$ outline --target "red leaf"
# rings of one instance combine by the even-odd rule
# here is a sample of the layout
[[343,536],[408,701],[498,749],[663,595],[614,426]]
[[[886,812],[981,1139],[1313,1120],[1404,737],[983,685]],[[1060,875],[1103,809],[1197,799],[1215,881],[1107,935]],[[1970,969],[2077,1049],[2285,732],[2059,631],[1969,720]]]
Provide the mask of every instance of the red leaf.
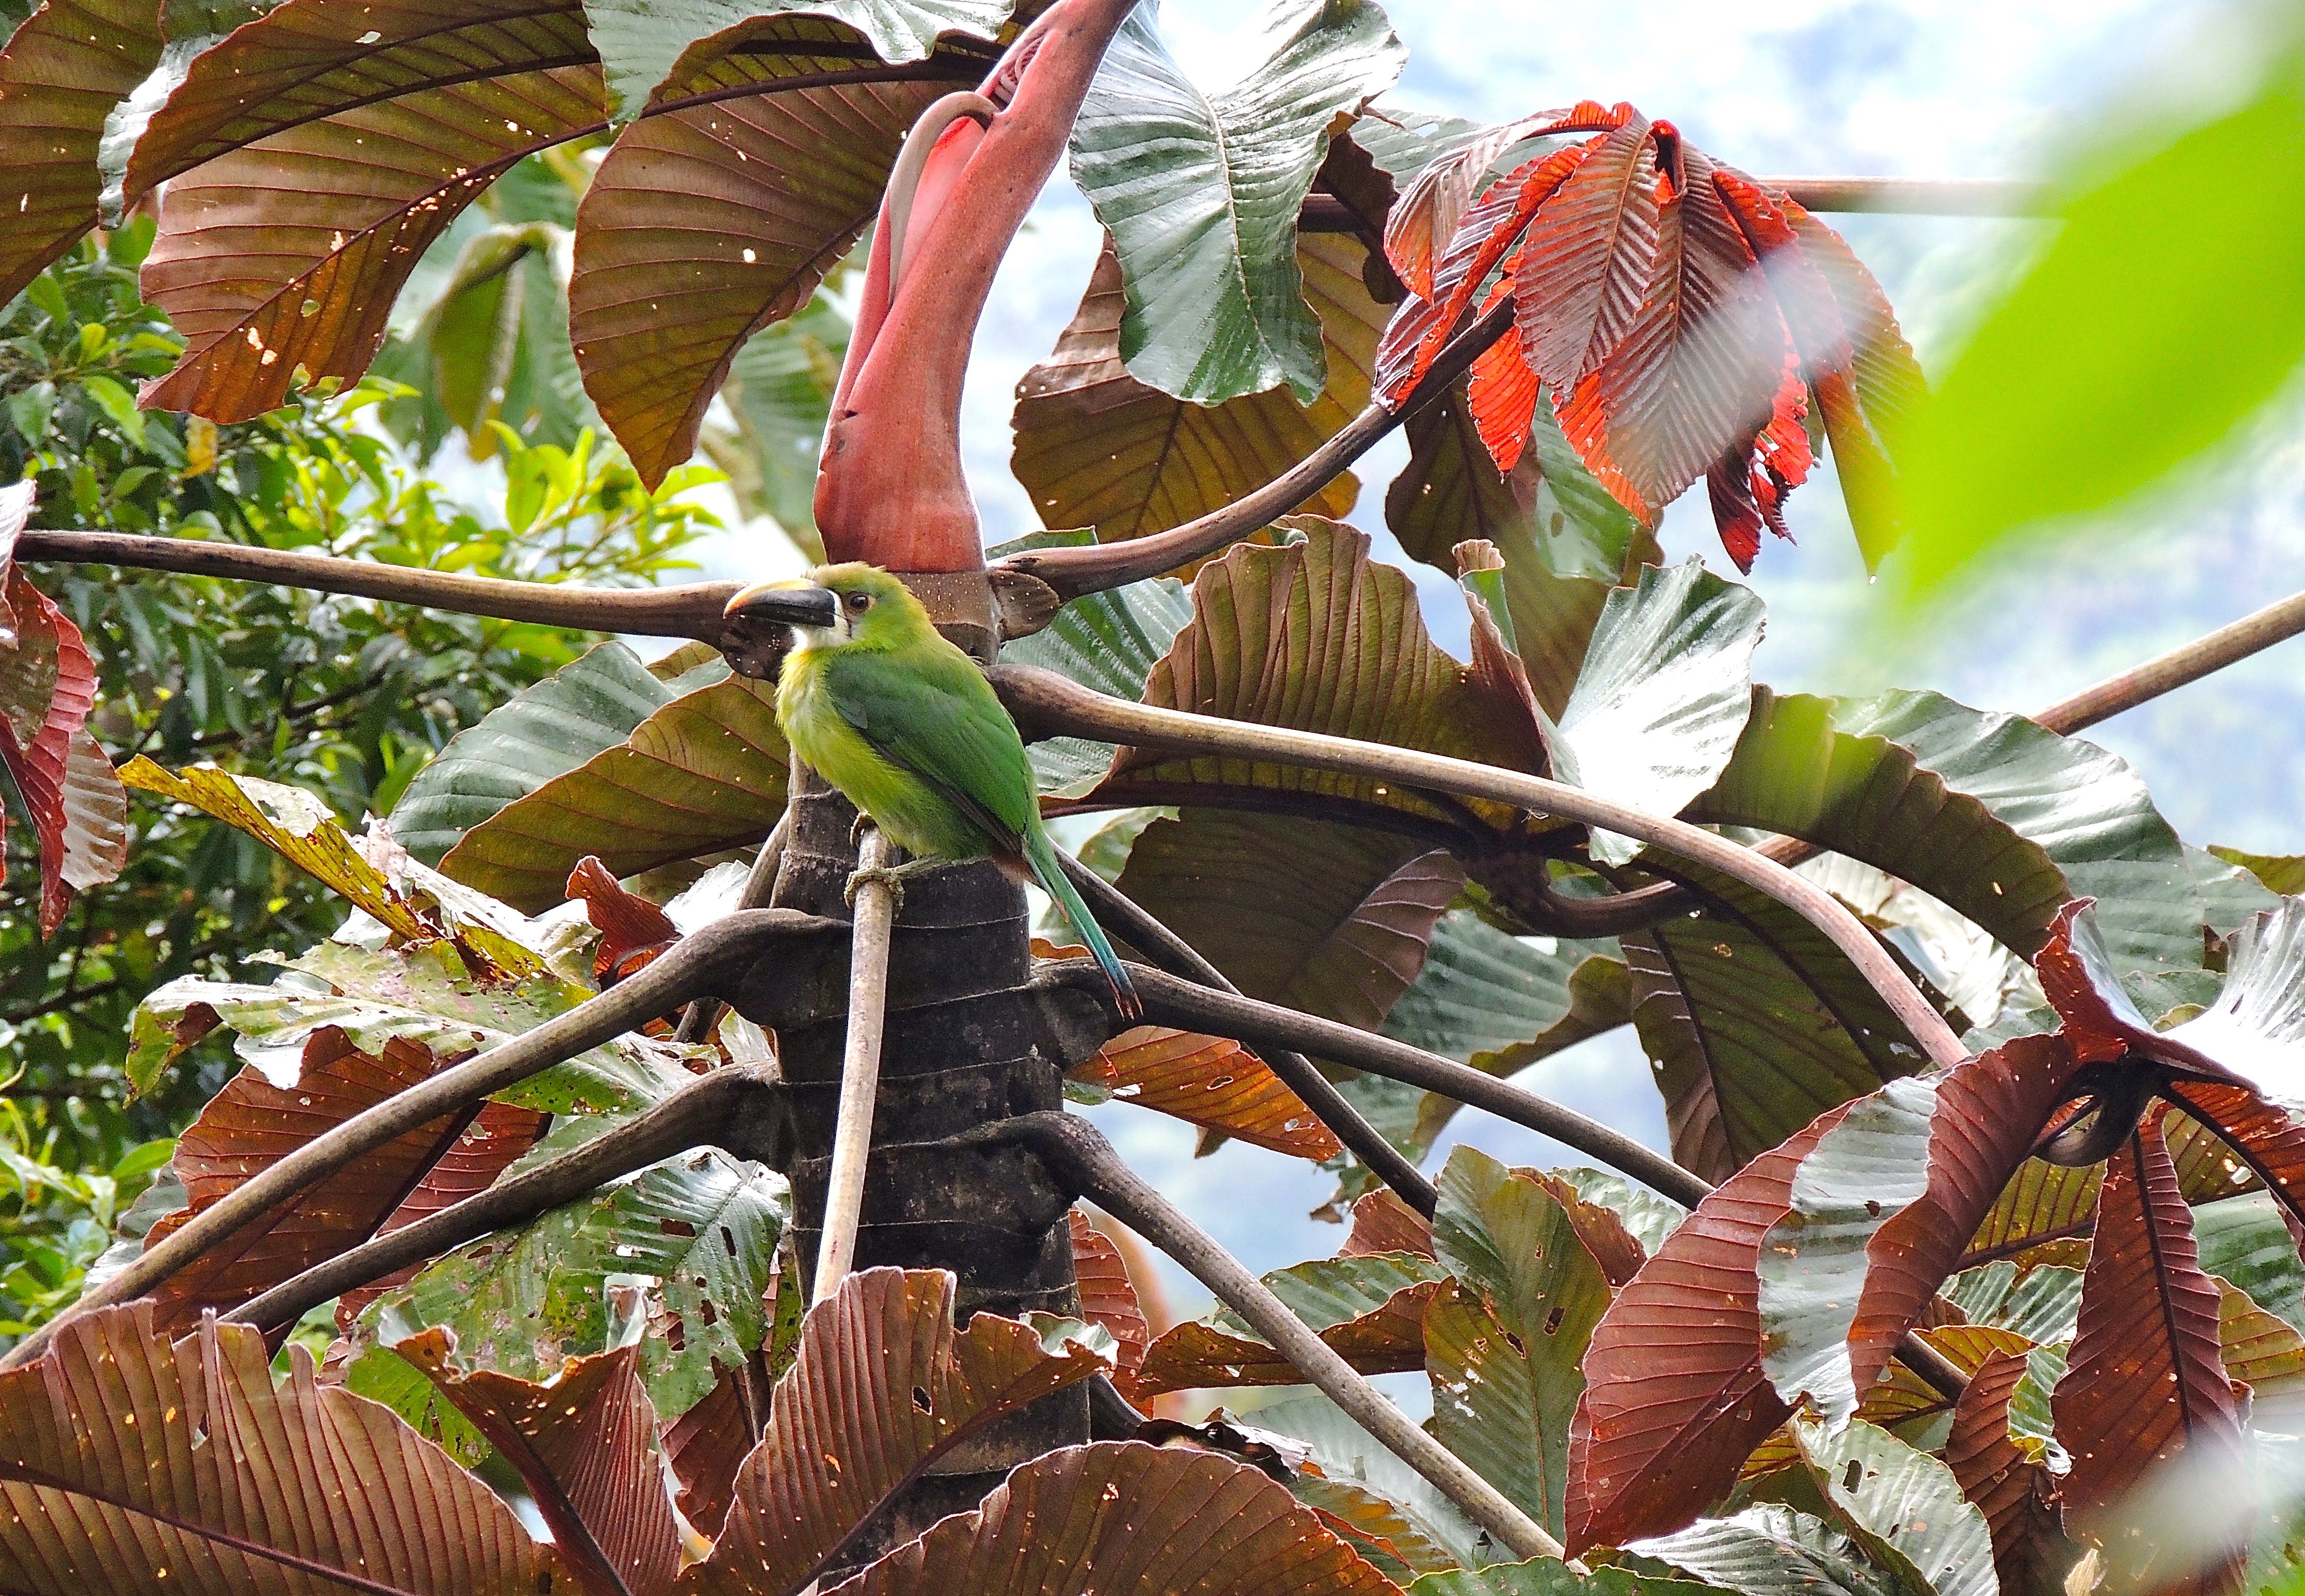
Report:
[[421,1371],[518,1472],[551,1532],[556,1552],[586,1596],[665,1596],[681,1566],[681,1541],[664,1481],[654,1408],[637,1377],[637,1346],[570,1360],[549,1384],[540,1384],[483,1369],[466,1371],[455,1365],[452,1336],[438,1327],[396,1344],[393,1350]]
[[591,924],[603,934],[594,954],[594,975],[604,986],[635,973],[680,938],[680,930],[659,906],[625,889],[597,856],[588,854],[578,862],[566,883],[568,897],[583,901]]
[[1975,1369],[1956,1406],[1943,1456],[1967,1499],[1986,1515],[2003,1591],[2013,1592],[2058,1589],[2073,1549],[2060,1532],[2052,1500],[2055,1483],[2046,1466],[2011,1438],[2009,1405],[2029,1366],[2023,1351],[1995,1352]]
[[1127,1101],[1287,1155],[1319,1162],[1337,1157],[1343,1146],[1294,1092],[1254,1053],[1235,1041],[1161,1027],[1138,1027],[1112,1039],[1091,1060],[1070,1072],[1076,1078],[1101,1083]]
[[1339,1256],[1352,1257],[1383,1252],[1403,1252],[1430,1259],[1435,1257],[1432,1224],[1388,1188],[1381,1188],[1359,1197],[1351,1209],[1351,1227]]
[[1731,1485],[1746,1456],[1790,1413],[1762,1372],[1756,1266],[1762,1238],[1789,1211],[1792,1179],[1802,1159],[1848,1111],[1846,1104],[1830,1111],[1715,1188],[1615,1299],[1597,1326],[1583,1364],[1587,1382],[1571,1432],[1566,1508],[1570,1551],[1670,1532],[1685,1525]]
[[[1524,356],[1518,337],[1504,337],[1493,344],[1476,359],[1469,376],[1467,402],[1477,432],[1501,472],[1512,471],[1527,449],[1540,391],[1537,378]],[[1510,289],[1509,281],[1500,280],[1481,309],[1484,315]],[[1513,260],[1507,260],[1508,278],[1514,268]]]
[[[2052,1400],[2056,1432],[2073,1460],[2063,1489],[2067,1523],[2084,1523],[2114,1507],[2154,1469],[2182,1455],[2191,1465],[2239,1471],[2241,1439],[2233,1394],[2220,1357],[2220,1290],[2199,1265],[2191,1219],[2157,1126],[2149,1117],[2113,1160],[2101,1191],[2076,1338]],[[2238,1581],[2244,1548],[2233,1548],[2229,1578]]]
[[1142,1367],[1153,1334],[1119,1249],[1076,1208],[1068,1215],[1076,1277],[1083,1315],[1110,1331],[1118,1344],[1118,1367],[1112,1378],[1121,1394],[1134,1397],[1135,1376]]
[[[1164,1332],[1146,1352],[1136,1388],[1150,1396],[1199,1388],[1304,1384],[1306,1377],[1280,1354],[1263,1342],[1196,1321],[1186,1321]],[[1359,1372],[1372,1374],[1421,1371],[1426,1367],[1425,1311],[1442,1290],[1442,1281],[1425,1280],[1404,1286],[1371,1311],[1318,1329],[1319,1337]]]
[[1595,370],[1630,332],[1643,310],[1658,255],[1660,188],[1657,141],[1646,119],[1637,115],[1590,146],[1590,155],[1572,171],[1527,229],[1512,277],[1522,354],[1538,380],[1565,392]]
[[[188,1207],[164,1217],[145,1238],[147,1249],[248,1180],[311,1140],[432,1074],[436,1064],[428,1049],[401,1038],[390,1040],[380,1057],[361,1053],[335,1027],[323,1027],[307,1041],[296,1086],[277,1087],[252,1066],[245,1067],[210,1101],[177,1142],[174,1167],[187,1189]],[[186,1330],[208,1309],[228,1310],[370,1237],[464,1131],[469,1114],[437,1118],[365,1156],[206,1253],[156,1291],[157,1323],[165,1330]]]

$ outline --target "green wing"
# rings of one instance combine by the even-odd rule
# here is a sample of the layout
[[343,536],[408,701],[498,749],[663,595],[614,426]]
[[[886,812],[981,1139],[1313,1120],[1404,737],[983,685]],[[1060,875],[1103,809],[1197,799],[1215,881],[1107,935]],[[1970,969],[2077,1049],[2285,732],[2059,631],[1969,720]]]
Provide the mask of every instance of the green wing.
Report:
[[1019,734],[983,675],[958,649],[948,646],[852,658],[838,655],[829,664],[833,699],[843,718],[883,758],[914,776],[977,822],[995,842],[1014,849],[1039,817],[1033,777]]

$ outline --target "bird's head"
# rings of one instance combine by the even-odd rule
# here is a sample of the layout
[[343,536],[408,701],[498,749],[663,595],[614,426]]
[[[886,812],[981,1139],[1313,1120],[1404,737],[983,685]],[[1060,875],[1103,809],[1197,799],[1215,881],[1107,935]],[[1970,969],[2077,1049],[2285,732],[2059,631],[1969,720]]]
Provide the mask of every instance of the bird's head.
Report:
[[805,577],[760,583],[739,591],[729,602],[726,613],[731,619],[780,624],[792,629],[795,649],[893,647],[934,633],[933,623],[919,599],[895,575],[868,564],[853,563],[817,567]]

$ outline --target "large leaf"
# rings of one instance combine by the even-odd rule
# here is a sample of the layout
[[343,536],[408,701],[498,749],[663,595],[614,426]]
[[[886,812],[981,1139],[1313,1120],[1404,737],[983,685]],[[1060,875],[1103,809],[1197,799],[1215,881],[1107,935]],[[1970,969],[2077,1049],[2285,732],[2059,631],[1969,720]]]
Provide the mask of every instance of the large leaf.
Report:
[[693,1575],[686,1588],[703,1592],[794,1596],[851,1540],[881,1503],[930,1464],[1002,1414],[1103,1371],[1105,1362],[1073,1341],[1049,1347],[1028,1326],[980,1313],[963,1332],[952,1325],[953,1278],[948,1273],[875,1269],[849,1276],[831,1299],[810,1310],[794,1367],[778,1385],[768,1430],[739,1475],[733,1507],[709,1562]]
[[1692,817],[1789,834],[1855,857],[1927,891],[2024,955],[2040,947],[2059,909],[2073,896],[2097,896],[2106,905],[2104,929],[2119,970],[2199,967],[2205,910],[2176,836],[2127,762],[2089,743],[2054,735],[2019,717],[1975,711],[1931,692],[1895,692],[1862,703],[1756,691],[1754,712],[1723,778],[1693,807]]
[[391,814],[396,836],[415,856],[433,865],[472,828],[543,784],[619,743],[675,695],[622,641],[603,642],[459,733],[410,783]]
[[[1368,250],[1350,235],[1307,233],[1296,245],[1297,270],[1319,318],[1327,361],[1326,385],[1307,403],[1280,386],[1206,406],[1175,398],[1132,375],[1119,353],[1124,301],[1118,261],[1110,250],[1101,257],[1081,305],[1047,360],[1033,367],[1018,384],[1012,468],[1046,527],[1093,527],[1100,541],[1120,540],[1165,530],[1214,511],[1283,473],[1343,427],[1367,401],[1383,309],[1370,295],[1361,275]],[[1353,508],[1359,484],[1342,471],[1304,502],[1308,511],[1340,516]]]
[[[1714,784],[1725,768],[1753,706],[1750,659],[1762,634],[1765,607],[1751,590],[1713,575],[1694,559],[1670,570],[1644,566],[1633,585],[1611,591],[1574,688],[1550,741],[1553,777],[1652,814],[1673,815]],[[1596,861],[1627,864],[1642,846],[1632,839],[1595,829],[1589,848]]]
[[[1445,1288],[1444,1269],[1435,1261],[1406,1252],[1382,1252],[1333,1260],[1316,1260],[1267,1274],[1263,1282],[1352,1366],[1365,1373],[1399,1372],[1425,1367],[1425,1327],[1429,1306]],[[1176,1325],[1154,1341],[1145,1358],[1139,1388],[1150,1393],[1211,1388],[1303,1384],[1306,1378],[1237,1316],[1221,1311],[1210,1320]]]
[[1837,1431],[1803,1417],[1794,1422],[1793,1431],[1816,1486],[1832,1510],[1833,1518],[1874,1560],[1892,1571],[1906,1588],[1939,1596],[1999,1596],[1990,1531],[1981,1511],[1963,1498],[1958,1481],[1944,1463],[1860,1421]]
[[[1424,966],[1388,1014],[1382,1033],[1500,1076],[1510,1076],[1579,1041],[1628,1022],[1633,1012],[1626,967],[1611,942],[1514,936],[1496,928],[1474,909],[1458,908],[1444,915],[1433,933]],[[1409,1139],[1418,1148],[1430,1148],[1462,1105],[1433,1092],[1417,1096]]]
[[2232,1393],[2220,1356],[2218,1286],[2199,1269],[2190,1218],[2156,1126],[2148,1120],[2112,1159],[2101,1197],[2077,1336],[2054,1398],[2057,1434],[2073,1460],[2062,1490],[2069,1522],[2086,1523],[2114,1507],[2149,1471],[2182,1454],[2196,1466],[2237,1456],[2241,1439]]
[[2270,890],[2277,894],[2292,896],[2305,892],[2305,855],[2278,856],[2255,854],[2213,845],[2207,851],[2218,858],[2246,870]]
[[109,115],[159,61],[161,48],[159,8],[145,0],[43,0],[6,38],[0,57],[0,166],[20,193],[0,245],[0,302],[11,299],[97,222],[100,184],[96,156]]
[[663,704],[621,742],[542,785],[472,829],[441,862],[448,874],[516,906],[540,910],[562,901],[567,876],[583,856],[595,855],[620,879],[666,863],[758,842],[783,811],[790,755],[775,720],[773,686],[730,676]]
[[1331,122],[1392,84],[1408,54],[1374,4],[1327,4],[1319,0],[1271,0],[1238,47],[1255,62],[1226,89],[1212,95],[1196,89],[1163,47],[1148,11],[1133,12],[1110,47],[1073,129],[1073,176],[1115,240],[1127,293],[1119,351],[1132,375],[1152,387],[1198,404],[1213,404],[1286,384],[1309,406],[1327,381],[1319,327],[1299,296],[1295,252],[1297,215],[1322,162]]
[[[906,130],[931,101],[983,75],[984,48],[948,49],[895,73],[875,55],[876,47],[923,56],[938,20],[960,27],[992,21],[1003,7],[985,4],[895,5],[867,0],[807,8],[822,15],[683,0],[671,20],[657,6],[625,3],[594,10],[594,36],[617,53],[617,87],[630,106],[654,87],[653,114],[631,123],[602,162],[579,209],[569,322],[587,393],[651,487],[691,454],[703,415],[752,335],[802,309],[872,219]],[[700,22],[719,28],[707,38],[686,31]],[[685,32],[697,41],[668,59]],[[904,12],[904,38],[887,37]]]
[[1568,1209],[1534,1172],[1509,1170],[1472,1149],[1454,1149],[1438,1183],[1441,1198],[1433,1226],[1436,1252],[1459,1285],[1435,1299],[1425,1316],[1426,1367],[1433,1382],[1434,1430],[1441,1441],[1525,1511],[1558,1534],[1562,1527],[1570,1426],[1586,1382],[1579,1365],[1590,1336],[1611,1301],[1610,1284],[1601,1264],[1581,1238]]
[[233,1591],[346,1588],[441,1596],[531,1596],[551,1586],[558,1571],[551,1549],[533,1542],[498,1496],[376,1404],[317,1380],[308,1353],[291,1351],[287,1383],[276,1387],[261,1337],[247,1327],[207,1325],[173,1347],[155,1329],[149,1305],[134,1303],[85,1314],[61,1328],[46,1356],[0,1376],[0,1481],[12,1508],[0,1526],[13,1585],[45,1596],[75,1596],[94,1588],[172,1589],[178,1583]]
[[1322,822],[1193,808],[1144,828],[1118,881],[1122,890],[1192,944],[1247,995],[1374,1030],[1419,972],[1433,927],[1462,887],[1462,871],[1449,856],[1390,833]]
[[666,1596],[681,1566],[681,1542],[658,1447],[656,1416],[635,1371],[636,1349],[630,1346],[566,1363],[547,1384],[460,1366],[451,1336],[436,1328],[399,1344],[394,1351],[421,1369],[520,1474],[552,1535],[560,1559],[584,1589],[630,1596]]
[[1848,1537],[1829,1524],[1781,1506],[1765,1505],[1746,1509],[1728,1518],[1704,1520],[1673,1534],[1632,1543],[1635,1553],[1749,1596],[1886,1596],[1897,1588],[1867,1564]]
[[[639,1352],[642,1377],[657,1412],[669,1422],[710,1393],[721,1369],[736,1369],[761,1345],[767,1329],[762,1296],[774,1281],[773,1252],[788,1205],[781,1179],[710,1150],[665,1161],[633,1178],[450,1253],[379,1301],[362,1319],[396,1342],[434,1326],[447,1330],[466,1363],[528,1380],[545,1380],[569,1357],[592,1355],[616,1344],[605,1286],[609,1277],[636,1277],[650,1324]],[[579,1120],[576,1137],[556,1130],[532,1158],[566,1150],[592,1127]]]
[[1138,1027],[1113,1038],[1090,1060],[1067,1073],[1069,1079],[1102,1088],[1117,1098],[1289,1156],[1322,1162],[1342,1152],[1342,1144],[1266,1064],[1237,1041],[1159,1027]]
[[[493,1101],[484,1104],[458,1139],[378,1227],[378,1235],[387,1234],[480,1193],[534,1146],[549,1125],[549,1115],[511,1104]],[[346,1331],[370,1302],[387,1291],[405,1284],[422,1265],[419,1262],[344,1294],[338,1301],[336,1317],[339,1331]]]
[[999,1596],[1027,1590],[1047,1596],[1095,1596],[1096,1592],[1187,1591],[1218,1596],[1394,1596],[1396,1588],[1262,1472],[1224,1457],[1127,1442],[1060,1449],[1020,1466],[975,1509],[944,1520],[825,1596]]
[[1478,1570],[1462,1569],[1441,1571],[1418,1579],[1408,1587],[1411,1596],[1701,1596],[1714,1587],[1677,1579],[1644,1576],[1626,1568],[1604,1566],[1580,1576],[1555,1559],[1540,1559],[1525,1563],[1494,1566]]
[[1382,1541],[1396,1558],[1436,1566],[1478,1566],[1495,1561],[1499,1555],[1487,1532],[1473,1524],[1454,1503],[1361,1428],[1323,1395],[1307,1392],[1259,1406],[1253,1414],[1261,1433],[1285,1438],[1306,1455],[1289,1488],[1340,1532],[1351,1532],[1356,1546],[1369,1546],[1372,1538]]
[[[187,1207],[161,1217],[144,1238],[148,1249],[263,1171],[318,1137],[432,1074],[437,1064],[427,1048],[396,1038],[373,1057],[353,1047],[341,1030],[315,1031],[304,1047],[302,1068],[292,1086],[276,1085],[253,1067],[244,1067],[211,1099],[177,1141],[173,1165],[186,1191]],[[204,1311],[227,1312],[269,1288],[370,1238],[460,1139],[472,1115],[444,1115],[378,1148],[206,1252],[155,1291],[157,1328],[173,1335],[194,1327]]]
[[[1280,524],[1305,536],[1279,548],[1243,544],[1202,569],[1193,586],[1195,615],[1146,683],[1143,701],[1192,712],[1385,743],[1478,760],[1494,752],[1483,731],[1484,698],[1459,665],[1430,641],[1408,577],[1370,560],[1367,535],[1316,518],[1300,517]],[[1109,785],[1123,793],[1204,783],[1308,794],[1455,821],[1464,813],[1373,779],[1212,758],[1189,759],[1124,749]]]
[[1135,1380],[1154,1335],[1122,1252],[1076,1207],[1067,1214],[1075,1272],[1083,1318],[1108,1331],[1113,1337],[1117,1363],[1111,1378],[1123,1394],[1135,1399],[1140,1394]]
[[[2199,123],[2139,146],[2137,125],[2114,112],[2127,158],[2109,175],[2102,168],[2103,131],[2078,145],[2099,167],[2060,209],[2061,225],[2020,280],[1975,331],[1902,440],[1909,458],[1912,523],[1926,531],[1901,574],[1908,590],[1924,593],[2028,523],[2105,507],[2216,442],[2288,382],[2305,350],[2305,287],[2296,241],[2305,236],[2305,188],[2294,159],[2305,144],[2305,102],[2289,20],[2266,18],[2268,37],[2250,47],[2267,64],[2256,93]],[[2163,225],[2181,209],[2194,219],[2182,229]]]
[[238,421],[281,405],[300,382],[358,378],[381,345],[392,301],[423,252],[494,180],[530,153],[606,125],[600,74],[574,0],[544,9],[493,0],[462,10],[445,28],[436,10],[404,0],[355,7],[290,0],[198,56],[140,140],[126,176],[132,200],[166,180],[159,234],[143,268],[143,288],[188,340],[174,371],[146,386],[141,403]]
[[2062,1538],[2051,1504],[2055,1484],[2046,1464],[2046,1444],[2013,1428],[2010,1406],[2030,1366],[2022,1352],[1996,1353],[1974,1371],[1956,1406],[1944,1458],[1964,1495],[1986,1518],[2002,1589],[2014,1593],[2058,1585],[2076,1549]]
[[101,749],[85,728],[98,684],[94,661],[76,624],[24,577],[13,560],[13,545],[33,507],[33,486],[28,481],[0,490],[0,760],[37,834],[41,881],[39,923],[42,937],[52,936],[62,924],[74,891],[115,879],[127,860],[127,798]]

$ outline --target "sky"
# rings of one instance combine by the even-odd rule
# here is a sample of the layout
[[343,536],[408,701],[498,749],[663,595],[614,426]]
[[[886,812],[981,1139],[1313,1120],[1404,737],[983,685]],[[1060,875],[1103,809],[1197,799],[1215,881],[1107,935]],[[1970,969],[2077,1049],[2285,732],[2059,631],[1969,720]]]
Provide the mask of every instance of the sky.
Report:
[[[1494,121],[1583,98],[1631,101],[1717,157],[1757,175],[2026,176],[2049,169],[2111,111],[2150,123],[2213,102],[2236,56],[2233,5],[2205,0],[1785,0],[1732,7],[1712,1],[1393,0],[1387,9],[1412,55],[1390,103]],[[1749,581],[1771,609],[1756,672],[1778,688],[1842,692],[1927,685],[1978,707],[2032,709],[2305,585],[2305,404],[2272,417],[2249,448],[2194,472],[2129,515],[2126,537],[2106,529],[2023,568],[1981,600],[1946,613],[1920,637],[1886,643],[1833,480],[1824,473],[1791,497],[1792,545],[1771,541]],[[2300,641],[2090,734],[2139,767],[2165,812],[2190,841],[2303,853],[2305,643]],[[1008,472],[1013,388],[1071,317],[1100,241],[1085,204],[1061,174],[1042,197],[996,283],[980,331],[964,407],[965,452],[990,543],[1036,529],[1027,498]],[[1195,1161],[1189,1127],[1117,1104],[1095,1114],[1129,1159],[1258,1270],[1334,1251],[1341,1233],[1303,1217],[1328,1194],[1326,1176],[1239,1143]],[[1872,216],[1834,220],[1883,281],[1925,365],[1935,370],[2042,233],[2039,223]],[[1525,1083],[1661,1146],[1663,1117],[1638,1047],[1626,1031],[1562,1055],[1522,1077]],[[1167,0],[1161,27],[1186,67],[1212,89],[1246,64],[1228,37],[1249,9],[1238,0]],[[1393,446],[1365,461],[1359,525],[1419,577],[1431,632],[1461,658],[1467,622],[1452,583],[1401,558],[1382,531],[1382,485],[1406,455]],[[1467,1112],[1457,1120],[1463,1140],[1516,1164],[1567,1161],[1536,1137]],[[1668,512],[1662,536],[1669,558],[1697,553],[1731,576],[1698,495]],[[1178,1278],[1176,1305],[1197,1312],[1203,1295]]]

